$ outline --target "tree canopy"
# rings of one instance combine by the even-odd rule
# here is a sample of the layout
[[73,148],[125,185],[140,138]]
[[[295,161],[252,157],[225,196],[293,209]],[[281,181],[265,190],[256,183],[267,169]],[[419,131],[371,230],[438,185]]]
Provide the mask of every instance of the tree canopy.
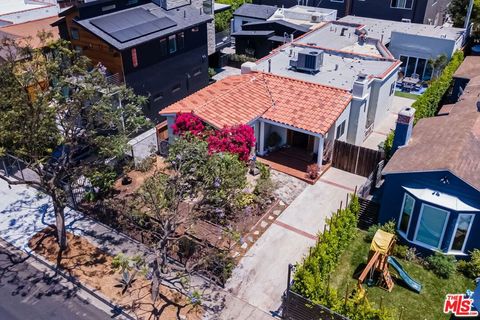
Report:
[[148,123],[140,109],[146,98],[137,96],[129,89],[112,85],[107,80],[104,68],[100,65],[93,66],[88,59],[70,48],[70,44],[62,40],[53,43],[47,35],[40,35],[42,43],[41,49],[35,49],[26,44],[6,39],[2,40],[2,47],[12,53],[7,61],[0,66],[0,152],[19,158],[37,177],[28,181],[8,181],[15,184],[24,183],[40,187],[52,197],[55,214],[59,242],[62,249],[66,249],[66,242],[64,209],[67,197],[64,185],[75,183],[90,172],[106,166],[109,159],[120,158],[125,154],[128,138]]
[[[453,22],[454,27],[458,27],[463,28],[465,21],[470,0],[452,0],[449,6],[449,13]],[[473,30],[478,32],[480,29],[480,0],[474,0],[473,8],[471,15],[471,23],[475,23],[474,24]]]

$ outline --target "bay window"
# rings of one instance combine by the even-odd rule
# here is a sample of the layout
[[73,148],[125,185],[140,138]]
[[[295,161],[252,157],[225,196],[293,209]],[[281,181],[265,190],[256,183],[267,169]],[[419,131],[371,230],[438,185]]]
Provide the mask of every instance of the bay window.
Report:
[[414,198],[409,195],[410,194],[405,193],[401,212],[398,226],[398,230],[406,236],[408,233],[409,228],[411,219],[413,212],[415,202]]
[[417,228],[415,236],[415,241],[428,247],[436,249],[440,248],[448,219],[449,213],[448,211],[429,205],[423,204],[421,209],[420,216],[417,224]]
[[450,251],[454,251],[463,252],[465,248],[466,242],[468,238],[471,227],[474,219],[474,215],[470,214],[459,214],[453,234],[450,246]]

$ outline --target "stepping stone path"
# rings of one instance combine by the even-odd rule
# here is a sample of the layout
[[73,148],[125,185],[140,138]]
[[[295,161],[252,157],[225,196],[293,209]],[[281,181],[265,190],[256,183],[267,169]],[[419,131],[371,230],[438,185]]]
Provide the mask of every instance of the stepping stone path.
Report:
[[[242,251],[246,252],[250,246],[254,244],[256,240],[258,240],[265,230],[274,222],[276,218],[280,216],[282,212],[286,209],[287,205],[284,201],[279,200],[277,204],[270,211],[271,214],[265,215],[260,223],[256,225],[256,227],[250,231],[250,233],[246,235],[242,242],[241,249]],[[232,256],[234,258],[239,257],[240,253],[234,252]]]

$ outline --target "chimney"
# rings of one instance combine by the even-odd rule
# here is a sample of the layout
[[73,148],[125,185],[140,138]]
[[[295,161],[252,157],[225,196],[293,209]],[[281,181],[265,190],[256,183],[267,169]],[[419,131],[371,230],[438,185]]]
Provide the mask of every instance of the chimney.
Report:
[[362,98],[366,95],[368,79],[367,81],[367,74],[359,73],[353,85],[352,92],[353,96],[357,98]]
[[411,107],[405,107],[399,112],[396,124],[394,140],[392,145],[391,156],[399,148],[408,144],[412,133],[414,119],[415,109]]

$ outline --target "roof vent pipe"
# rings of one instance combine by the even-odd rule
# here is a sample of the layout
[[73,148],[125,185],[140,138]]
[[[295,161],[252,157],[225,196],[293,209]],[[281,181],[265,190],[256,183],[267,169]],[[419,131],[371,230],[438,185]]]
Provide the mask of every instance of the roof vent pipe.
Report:
[[268,62],[268,71],[270,74],[271,70],[271,59],[269,59]]

